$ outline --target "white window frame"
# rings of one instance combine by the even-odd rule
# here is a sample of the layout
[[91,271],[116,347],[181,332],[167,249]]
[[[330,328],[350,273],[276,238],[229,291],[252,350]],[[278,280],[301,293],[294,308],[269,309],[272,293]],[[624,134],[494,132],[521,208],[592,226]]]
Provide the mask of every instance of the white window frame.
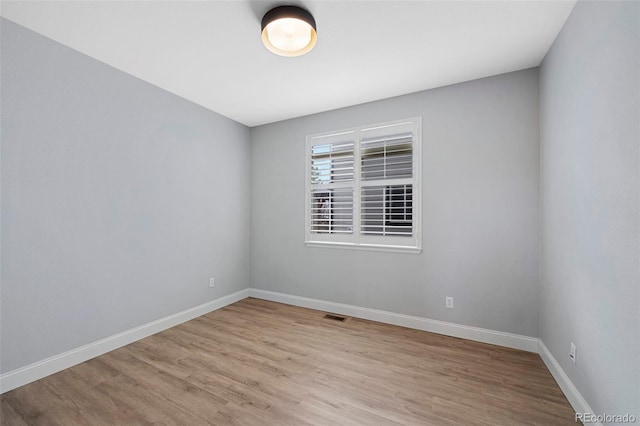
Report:
[[[399,252],[420,253],[422,248],[422,196],[421,185],[422,151],[422,117],[417,117],[310,135],[306,136],[305,163],[305,244],[309,247],[327,247],[366,250]],[[351,234],[339,234],[311,232],[312,224],[311,218],[312,212],[312,190],[323,187],[311,184],[311,155],[312,147],[319,144],[345,141],[351,138],[354,143],[354,178],[352,182],[327,185],[327,188],[338,188],[353,187],[353,230]],[[412,184],[412,236],[365,235],[361,234],[361,191],[364,186],[385,185]],[[394,128],[404,129],[410,128],[413,135],[412,146],[412,178],[390,179],[361,183],[361,134],[379,130],[383,133],[387,130],[389,135],[394,134]]]

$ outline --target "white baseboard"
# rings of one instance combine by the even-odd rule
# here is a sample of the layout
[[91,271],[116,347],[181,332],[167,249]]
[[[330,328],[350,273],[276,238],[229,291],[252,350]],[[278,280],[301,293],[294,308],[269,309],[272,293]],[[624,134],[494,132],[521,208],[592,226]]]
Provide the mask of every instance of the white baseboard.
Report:
[[282,293],[250,288],[249,296],[261,299],[350,316],[415,329],[491,344],[538,353],[538,339],[536,338],[463,325],[436,320],[350,305],[291,295]]
[[69,351],[45,359],[0,375],[0,394],[45,377],[141,339],[213,311],[248,297],[249,290],[245,289],[172,315],[148,323]]
[[[552,354],[543,342],[539,339],[538,352],[543,361],[554,378],[576,413],[584,413],[595,414],[590,406],[573,383]],[[602,426],[602,423],[590,423],[597,426]]]

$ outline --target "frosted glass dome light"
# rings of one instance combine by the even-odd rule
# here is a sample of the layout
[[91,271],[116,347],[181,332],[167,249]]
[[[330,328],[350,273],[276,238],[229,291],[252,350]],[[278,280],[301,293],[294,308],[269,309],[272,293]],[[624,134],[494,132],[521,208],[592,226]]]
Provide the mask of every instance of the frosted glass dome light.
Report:
[[281,6],[272,9],[263,16],[262,23],[262,40],[266,48],[277,55],[291,57],[303,55],[311,50],[315,45],[317,40],[316,25],[314,18],[308,11],[294,6]]

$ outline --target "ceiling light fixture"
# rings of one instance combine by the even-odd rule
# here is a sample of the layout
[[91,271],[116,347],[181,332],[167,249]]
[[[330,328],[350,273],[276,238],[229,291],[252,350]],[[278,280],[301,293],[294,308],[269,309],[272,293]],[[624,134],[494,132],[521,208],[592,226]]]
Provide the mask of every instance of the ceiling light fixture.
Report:
[[291,57],[303,55],[311,50],[315,45],[317,40],[316,25],[314,18],[309,12],[299,7],[293,6],[279,6],[267,12],[262,19],[262,40],[266,48],[277,55]]

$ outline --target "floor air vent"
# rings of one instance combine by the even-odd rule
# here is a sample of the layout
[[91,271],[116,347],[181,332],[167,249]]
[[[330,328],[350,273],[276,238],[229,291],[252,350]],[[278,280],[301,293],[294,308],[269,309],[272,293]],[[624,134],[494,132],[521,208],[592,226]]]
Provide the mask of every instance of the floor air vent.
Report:
[[343,322],[346,320],[346,317],[341,316],[332,314],[327,314],[323,316],[326,319]]

